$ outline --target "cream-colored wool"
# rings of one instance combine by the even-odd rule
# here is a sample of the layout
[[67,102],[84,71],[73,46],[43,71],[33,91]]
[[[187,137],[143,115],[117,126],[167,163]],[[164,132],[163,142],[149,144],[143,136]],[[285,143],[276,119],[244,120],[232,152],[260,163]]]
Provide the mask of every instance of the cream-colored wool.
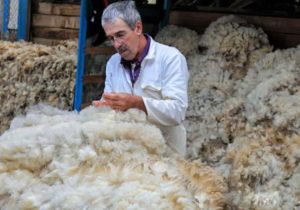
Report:
[[[202,163],[198,161],[193,161],[192,164],[188,162],[184,162],[179,166],[181,170],[184,174],[190,183],[188,188],[195,190],[195,197],[198,203],[199,203],[200,209],[215,209],[216,206],[219,206],[219,210],[224,209],[224,207],[227,202],[225,198],[222,194],[228,192],[228,187],[224,182],[224,178],[218,174],[213,169]],[[200,192],[197,186],[202,186]]]
[[200,92],[204,88],[212,88],[217,90],[228,96],[232,94],[233,89],[234,85],[232,78],[232,74],[230,72],[230,67],[226,63],[223,57],[217,55],[211,56],[213,55],[201,55],[197,54],[189,57],[188,64],[190,74],[188,87],[189,96],[191,97]]
[[186,56],[191,55],[197,52],[198,48],[197,44],[199,41],[199,37],[196,31],[187,28],[174,25],[167,25],[159,31],[155,37],[155,40],[161,43],[171,46],[173,46],[180,50],[180,52]]
[[17,115],[25,112],[27,107],[42,102],[48,103],[63,109],[72,109],[74,91],[75,77],[75,71],[77,60],[77,47],[75,42],[67,41],[59,45],[51,47],[24,42],[13,42],[0,41],[0,98],[1,96],[0,104],[1,108],[0,115],[1,120],[0,133],[7,129],[12,119]]
[[226,205],[225,195],[227,188],[221,176],[204,164],[196,164],[185,161],[166,145],[160,130],[146,121],[146,117],[143,112],[133,109],[126,112],[117,112],[107,108],[88,107],[79,113],[63,111],[53,107],[43,105],[39,105],[29,110],[28,115],[16,117],[12,122],[11,128],[0,136],[0,183],[1,187],[0,194],[0,209],[96,209],[126,210],[131,209],[171,209],[186,210],[207,209],[221,209]]
[[[190,73],[189,92],[189,106],[185,123],[188,139],[188,158],[196,161],[186,163],[178,157],[173,157],[168,147],[161,143],[160,136],[155,127],[148,127],[143,113],[133,110],[123,113],[117,113],[108,109],[94,110],[90,107],[78,113],[62,111],[51,107],[38,106],[25,116],[15,118],[12,122],[10,129],[0,137],[0,209],[21,209],[27,207],[38,206],[42,209],[83,209],[88,206],[92,209],[190,209],[285,210],[298,209],[300,202],[300,188],[299,95],[299,74],[300,58],[299,47],[272,52],[265,35],[261,30],[233,17],[218,19],[216,23],[212,23],[202,38],[202,45],[207,43],[208,51],[194,54],[189,54],[187,58]],[[28,93],[19,94],[19,90],[26,90],[27,86],[22,83],[9,84],[2,80],[4,89],[9,86],[23,100]],[[0,79],[14,77],[1,72]],[[4,110],[19,104],[3,104]],[[12,68],[16,65],[7,56],[6,60]],[[1,98],[12,97],[7,95],[5,91],[0,93]],[[222,174],[228,186],[228,191],[222,177],[213,170]],[[143,136],[141,140],[133,134],[136,132]],[[144,134],[151,130],[151,139]],[[129,132],[121,130],[122,124]],[[212,167],[206,169],[205,163]],[[51,72],[44,75],[48,78]]]
[[211,163],[215,163],[221,159],[224,155],[226,150],[226,144],[236,135],[236,132],[242,132],[243,130],[245,118],[238,112],[243,109],[243,101],[238,98],[231,98],[234,93],[234,89],[235,81],[230,70],[231,67],[227,65],[225,60],[219,55],[196,55],[189,58],[190,77],[189,84],[189,106],[187,110],[185,124],[187,129],[188,139],[188,157],[201,157],[203,161],[208,161]]
[[[253,73],[248,73],[251,75],[245,78],[245,83],[242,87],[247,87],[242,91],[248,92],[246,96],[246,114],[247,118],[251,123],[255,123],[258,121],[272,122],[274,126],[280,129],[285,129],[299,133],[300,124],[299,115],[300,117],[300,112],[298,108],[300,104],[300,67],[297,62],[297,59],[300,54],[300,47],[294,49],[290,49],[283,51],[278,51],[269,55],[264,59],[262,59],[259,63],[263,64],[262,69],[258,71],[254,69],[257,73],[255,77]],[[282,61],[279,65],[268,64],[270,59],[274,59],[276,57]],[[279,56],[280,52],[282,52],[282,56]],[[289,59],[282,59],[286,57]],[[269,69],[265,66],[269,66]],[[257,69],[261,69],[258,66]]]
[[259,29],[231,16],[227,18],[222,18],[211,24],[202,37],[203,46],[208,47],[208,51],[188,57],[188,64],[190,69],[189,94],[189,105],[186,119],[184,123],[187,129],[188,143],[188,158],[201,160],[220,172],[228,183],[229,189],[228,197],[229,203],[229,209],[239,209],[244,210],[257,209],[281,209],[286,210],[297,209],[300,203],[299,192],[299,164],[299,102],[299,70],[300,58],[299,47],[272,52],[266,35]]
[[251,91],[260,83],[265,79],[270,78],[274,75],[285,72],[296,72],[296,67],[300,65],[300,45],[295,48],[289,48],[285,50],[277,50],[273,52],[267,54],[259,60],[249,69],[245,78],[241,82],[236,84],[236,90],[238,95],[245,96]]
[[[300,150],[300,135],[291,135],[293,136],[284,135],[273,130],[264,130],[262,127],[260,130],[256,130],[240,138],[236,138],[233,144],[229,148],[227,152],[226,158],[232,165],[230,175],[228,180],[231,187],[232,192],[235,191],[234,196],[233,203],[240,208],[245,209],[289,209],[288,206],[295,206],[299,200],[298,191],[299,193],[299,188],[294,186],[299,186],[299,181],[290,175],[294,173],[297,176],[296,170],[299,166]],[[289,196],[284,196],[284,192],[289,192]]]
[[269,41],[267,36],[262,29],[249,24],[244,20],[238,17],[233,15],[224,16],[211,23],[206,29],[200,40],[199,45],[203,47],[207,48],[207,54],[213,54],[222,55],[225,59],[228,64],[232,66],[233,76],[237,78],[243,78],[245,75],[248,67],[252,66],[256,61],[267,53],[272,51],[272,47],[269,45]]

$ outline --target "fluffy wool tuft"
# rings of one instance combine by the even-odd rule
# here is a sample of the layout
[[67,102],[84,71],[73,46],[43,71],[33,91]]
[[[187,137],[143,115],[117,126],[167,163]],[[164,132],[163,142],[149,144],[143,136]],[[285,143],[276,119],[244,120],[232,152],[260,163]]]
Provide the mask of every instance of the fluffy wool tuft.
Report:
[[198,47],[196,43],[200,42],[199,41],[199,36],[196,31],[184,27],[180,27],[175,25],[168,25],[163,28],[163,29],[159,31],[155,37],[155,41],[156,40],[161,43],[175,47],[180,50],[180,52],[184,54],[186,56],[191,55],[197,52],[198,51]]

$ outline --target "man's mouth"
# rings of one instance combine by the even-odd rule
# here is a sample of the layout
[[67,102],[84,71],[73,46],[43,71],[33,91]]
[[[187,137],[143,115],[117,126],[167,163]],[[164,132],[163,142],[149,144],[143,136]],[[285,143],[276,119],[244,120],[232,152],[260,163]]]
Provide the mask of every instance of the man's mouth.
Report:
[[121,54],[125,52],[126,50],[127,52],[127,47],[125,46],[121,46],[117,49],[118,53],[120,53]]

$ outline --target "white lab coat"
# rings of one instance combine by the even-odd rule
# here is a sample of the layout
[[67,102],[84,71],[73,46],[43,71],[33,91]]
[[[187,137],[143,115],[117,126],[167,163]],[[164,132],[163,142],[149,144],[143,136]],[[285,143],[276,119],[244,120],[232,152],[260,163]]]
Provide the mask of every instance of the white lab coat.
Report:
[[142,96],[148,114],[147,118],[149,122],[157,125],[161,130],[166,140],[168,145],[179,153],[184,156],[186,152],[186,131],[182,124],[185,117],[186,110],[188,105],[187,89],[188,81],[188,72],[186,60],[185,58],[176,48],[161,44],[155,41],[151,37],[150,47],[148,53],[141,64],[141,72],[133,88],[129,74],[120,62],[121,58],[118,53],[114,54],[109,60],[106,67],[106,76],[104,92],[123,92],[132,94]]

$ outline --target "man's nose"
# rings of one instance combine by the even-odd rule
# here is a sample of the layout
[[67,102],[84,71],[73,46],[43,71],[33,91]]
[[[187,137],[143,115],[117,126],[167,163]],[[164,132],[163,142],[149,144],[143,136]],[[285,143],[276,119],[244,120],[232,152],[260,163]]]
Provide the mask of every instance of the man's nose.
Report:
[[113,40],[113,46],[117,49],[122,45],[121,41],[118,40],[118,39],[114,39],[116,40]]

